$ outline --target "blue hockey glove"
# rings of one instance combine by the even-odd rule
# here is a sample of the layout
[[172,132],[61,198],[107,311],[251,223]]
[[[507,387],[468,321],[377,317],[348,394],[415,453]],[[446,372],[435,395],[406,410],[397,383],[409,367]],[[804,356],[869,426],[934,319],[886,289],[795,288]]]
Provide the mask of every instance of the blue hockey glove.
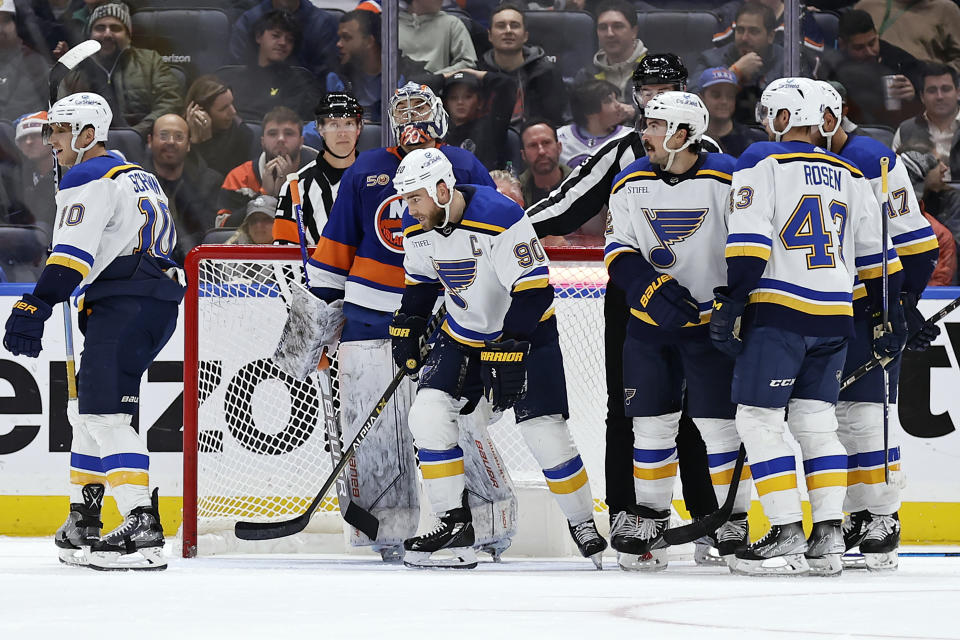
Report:
[[31,294],[25,294],[20,300],[15,303],[5,326],[5,334],[3,340],[4,347],[14,355],[24,355],[37,358],[42,349],[42,339],[45,321],[50,317],[52,309],[47,303]]
[[392,346],[392,355],[397,367],[405,371],[408,376],[415,378],[420,369],[427,354],[426,331],[427,319],[420,316],[402,314],[398,311],[394,315],[389,330]]
[[530,350],[530,343],[526,341],[511,339],[498,342],[487,341],[480,353],[480,374],[484,395],[496,411],[503,411],[513,406],[526,392],[526,360]]
[[917,294],[902,294],[901,299],[907,327],[908,340],[906,346],[907,351],[921,352],[927,349],[940,333],[940,327],[936,324],[925,319],[917,307],[918,299]]
[[874,326],[872,348],[877,358],[895,358],[905,346],[907,338],[907,327],[903,308],[899,300],[891,301],[888,313],[888,327],[882,327],[882,313],[878,311],[874,312],[873,317]]
[[740,330],[740,321],[746,305],[742,302],[737,302],[727,296],[728,291],[727,287],[716,287],[714,291],[715,298],[713,304],[709,331],[711,340],[716,348],[731,357],[736,358],[743,349],[743,343],[739,336]]
[[700,318],[697,302],[686,288],[679,284],[678,280],[667,274],[661,274],[646,286],[641,292],[638,287],[639,299],[631,300],[631,307],[646,312],[657,325],[665,329],[672,329],[681,327],[688,323],[698,323]]

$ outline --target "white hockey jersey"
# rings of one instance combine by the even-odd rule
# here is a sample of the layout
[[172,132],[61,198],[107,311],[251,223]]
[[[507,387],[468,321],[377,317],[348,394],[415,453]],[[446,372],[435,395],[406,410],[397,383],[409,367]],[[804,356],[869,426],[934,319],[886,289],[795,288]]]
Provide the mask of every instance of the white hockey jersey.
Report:
[[605,136],[593,136],[582,130],[575,124],[571,124],[558,128],[557,133],[557,139],[562,145],[559,161],[572,169],[578,166],[600,149],[607,142],[621,138],[633,130],[629,127],[619,125],[611,132]]
[[[724,253],[732,174],[736,160],[731,155],[710,153],[704,155],[690,171],[681,176],[663,173],[655,169],[647,157],[636,160],[617,176],[610,196],[609,219],[606,233],[605,260],[608,270],[616,259],[627,254],[639,254],[654,272],[671,274],[697,300],[700,311],[700,325],[709,321],[715,287],[726,284],[726,267]],[[646,312],[631,307],[632,316],[651,325],[656,324]],[[648,274],[635,273],[630,276],[642,278]]]
[[[442,329],[458,342],[475,347],[483,347],[485,341],[500,338],[503,327],[504,318],[513,301],[512,293],[549,286],[549,261],[523,209],[494,189],[483,186],[456,186],[468,201],[463,217],[447,237],[436,230],[425,231],[409,213],[404,213],[404,267],[407,285],[430,283],[443,285],[447,313]],[[552,301],[539,320],[546,320],[555,313]]]
[[[858,167],[820,148],[804,142],[755,143],[738,159],[733,177],[733,190],[726,251],[729,287],[735,299],[749,294],[747,313],[755,324],[777,326],[809,336],[851,336],[854,275],[862,281],[881,277],[882,236],[876,198]],[[888,238],[889,274],[903,268]]]
[[63,266],[78,271],[82,275],[81,288],[94,282],[116,258],[145,252],[157,258],[163,266],[176,266],[170,257],[177,240],[175,225],[169,210],[168,200],[156,178],[137,165],[127,163],[112,156],[101,156],[83,162],[67,171],[63,177],[56,198],[58,214],[52,240],[52,252],[46,264]]

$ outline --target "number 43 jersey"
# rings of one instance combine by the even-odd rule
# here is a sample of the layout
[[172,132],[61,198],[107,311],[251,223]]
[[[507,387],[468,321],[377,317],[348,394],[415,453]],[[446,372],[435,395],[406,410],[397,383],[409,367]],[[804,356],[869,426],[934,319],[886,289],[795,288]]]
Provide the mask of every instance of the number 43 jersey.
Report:
[[[875,300],[881,291],[876,286],[881,275],[883,237],[877,200],[859,168],[850,162],[806,142],[756,142],[738,159],[733,177],[733,190],[726,253],[729,285],[734,299],[748,298],[747,320],[758,325],[775,326],[809,336],[852,336],[853,278],[856,274]],[[888,272],[895,275],[903,268],[888,237]],[[898,292],[901,275],[891,279],[891,288]]]
[[[517,309],[512,315],[533,313],[532,323],[524,322],[532,333],[537,321],[546,320],[554,314],[547,258],[529,219],[518,205],[492,188],[484,186],[456,185],[467,202],[461,221],[442,228],[425,231],[407,211],[403,216],[406,285],[436,284],[444,287],[447,314],[442,329],[460,343],[481,348],[485,341],[499,338],[504,328],[504,320],[512,304],[550,300],[536,309]],[[550,296],[529,296],[537,290],[550,290]]]

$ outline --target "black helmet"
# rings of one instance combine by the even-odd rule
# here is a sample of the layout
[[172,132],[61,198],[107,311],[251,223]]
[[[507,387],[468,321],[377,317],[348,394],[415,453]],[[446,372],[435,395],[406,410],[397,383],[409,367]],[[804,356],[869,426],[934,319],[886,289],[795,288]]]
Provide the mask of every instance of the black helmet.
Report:
[[637,66],[633,74],[632,79],[635,91],[639,93],[639,87],[644,85],[659,84],[676,84],[679,90],[685,90],[688,76],[687,70],[679,56],[672,53],[647,54]]
[[347,93],[337,92],[333,92],[327,94],[321,99],[314,112],[317,122],[322,118],[338,118],[355,117],[362,120],[363,114],[363,108],[353,96]]

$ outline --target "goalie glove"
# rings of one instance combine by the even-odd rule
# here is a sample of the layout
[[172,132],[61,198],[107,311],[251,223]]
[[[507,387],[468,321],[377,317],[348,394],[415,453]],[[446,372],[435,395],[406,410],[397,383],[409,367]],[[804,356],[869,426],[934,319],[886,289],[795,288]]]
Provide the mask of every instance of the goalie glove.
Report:
[[665,329],[673,329],[681,327],[688,323],[693,324],[698,323],[700,317],[697,302],[686,288],[679,284],[678,280],[667,274],[660,274],[649,283],[641,292],[639,298],[634,300],[631,305],[636,309],[646,312],[657,325]]
[[513,406],[526,392],[526,360],[530,350],[530,343],[526,341],[511,339],[498,342],[487,341],[480,353],[480,374],[484,395],[493,407],[494,411],[503,411]]
[[874,353],[879,359],[895,358],[905,346],[907,338],[907,327],[903,308],[899,300],[894,300],[888,309],[888,322],[885,328],[882,323],[882,311],[875,311],[872,318],[874,324],[872,345]]
[[39,298],[31,294],[25,294],[20,300],[15,303],[5,326],[5,334],[3,340],[4,347],[14,355],[23,355],[34,358],[38,357],[42,349],[42,339],[45,321],[51,316],[52,310],[51,306]]
[[926,320],[918,308],[918,296],[914,294],[903,294],[901,298],[909,338],[906,345],[908,351],[922,352],[927,349],[940,333],[940,328],[936,323]]
[[403,314],[399,312],[395,313],[389,329],[392,347],[392,355],[397,367],[405,372],[410,378],[415,378],[420,369],[427,354],[426,330],[427,324],[427,319],[420,316]]
[[728,287],[716,287],[714,291],[715,298],[713,303],[709,331],[711,340],[716,348],[731,357],[736,358],[743,349],[743,343],[739,336],[740,332],[740,321],[746,305],[742,302],[738,302],[728,297]]

